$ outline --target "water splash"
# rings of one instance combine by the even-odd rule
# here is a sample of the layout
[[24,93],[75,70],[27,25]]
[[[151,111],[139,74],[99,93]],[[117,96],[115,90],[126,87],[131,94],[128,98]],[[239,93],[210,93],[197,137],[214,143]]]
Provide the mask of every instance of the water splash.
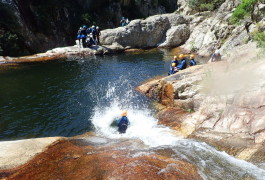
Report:
[[[148,108],[149,104],[145,98],[138,94],[134,91],[132,86],[129,81],[121,77],[117,82],[108,83],[108,87],[104,93],[104,89],[98,86],[97,91],[94,91],[98,98],[97,104],[94,109],[94,114],[91,120],[95,127],[97,133],[106,137],[113,138],[135,138],[140,139],[147,145],[152,147],[164,145],[172,145],[180,137],[175,136],[172,131],[167,127],[157,124],[157,120],[154,116],[154,112]],[[130,122],[130,124],[127,130],[126,134],[119,134],[116,127],[111,127],[112,122],[119,119],[122,110],[127,110],[128,112],[127,116]]]

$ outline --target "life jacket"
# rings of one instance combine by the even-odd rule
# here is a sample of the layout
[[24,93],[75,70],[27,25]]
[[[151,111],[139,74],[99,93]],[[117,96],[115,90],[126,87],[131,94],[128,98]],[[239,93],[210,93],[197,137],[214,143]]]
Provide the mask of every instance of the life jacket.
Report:
[[86,30],[84,27],[81,31],[81,34],[85,36],[87,35]]
[[177,66],[178,70],[181,70],[186,69],[187,64],[185,59],[182,59],[180,64]]
[[87,28],[86,33],[89,34],[91,33],[91,28]]
[[196,61],[193,59],[191,59],[189,64],[191,65],[189,66],[193,66],[196,65]]
[[95,37],[97,33],[96,29],[93,28],[92,31],[92,35]]
[[127,117],[123,116],[120,120],[118,124],[118,127],[123,126],[121,125],[125,125],[128,126],[129,122]]

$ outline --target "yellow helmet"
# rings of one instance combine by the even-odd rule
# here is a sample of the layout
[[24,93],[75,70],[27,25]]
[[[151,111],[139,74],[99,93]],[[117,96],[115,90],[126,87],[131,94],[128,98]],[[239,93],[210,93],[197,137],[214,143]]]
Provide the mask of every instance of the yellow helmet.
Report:
[[127,111],[122,111],[122,115],[121,113],[122,116],[127,116]]
[[172,67],[176,67],[176,63],[172,63]]
[[193,53],[192,55],[191,53],[190,58],[194,58],[195,57]]
[[174,59],[177,59],[177,56],[174,56]]
[[180,54],[179,57],[181,59],[185,56],[182,54]]

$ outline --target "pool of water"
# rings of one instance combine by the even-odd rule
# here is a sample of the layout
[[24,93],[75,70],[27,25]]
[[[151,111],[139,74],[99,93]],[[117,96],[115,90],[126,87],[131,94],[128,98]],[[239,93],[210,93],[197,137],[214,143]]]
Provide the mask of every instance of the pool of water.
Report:
[[[115,87],[115,95],[119,100],[119,107],[124,109],[129,104],[139,109],[149,107],[151,100],[133,90],[138,85],[142,82],[150,78],[157,76],[166,76],[170,61],[176,50],[163,49],[159,50],[155,49],[140,53],[105,56],[75,57],[61,61],[27,64],[0,68],[0,140],[10,140],[36,137],[59,136],[72,136],[95,130],[90,120],[95,112],[95,106],[99,108],[104,106],[105,109],[115,99],[111,98],[104,98],[111,89]],[[127,97],[128,93],[131,94],[129,100]]]

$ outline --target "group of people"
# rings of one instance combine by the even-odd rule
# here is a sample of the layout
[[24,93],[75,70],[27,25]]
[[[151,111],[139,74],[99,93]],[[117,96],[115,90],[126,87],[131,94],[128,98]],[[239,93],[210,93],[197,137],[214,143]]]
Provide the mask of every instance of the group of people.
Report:
[[91,47],[93,45],[99,45],[100,43],[100,36],[101,34],[99,26],[96,26],[92,25],[91,27],[87,27],[85,24],[84,26],[80,27],[77,33],[77,38],[79,47],[83,47],[83,48],[87,47]]
[[122,27],[123,27],[129,24],[129,22],[130,22],[128,18],[122,17],[121,21],[120,22]]
[[[177,59],[177,56],[174,56],[174,58],[171,62],[170,65],[170,69],[168,75],[174,74],[180,70],[186,69],[187,67],[187,62],[183,54],[181,54],[179,55],[180,63]],[[192,54],[191,53],[190,58],[189,65],[191,66],[195,66],[197,64],[194,58],[196,57]]]

